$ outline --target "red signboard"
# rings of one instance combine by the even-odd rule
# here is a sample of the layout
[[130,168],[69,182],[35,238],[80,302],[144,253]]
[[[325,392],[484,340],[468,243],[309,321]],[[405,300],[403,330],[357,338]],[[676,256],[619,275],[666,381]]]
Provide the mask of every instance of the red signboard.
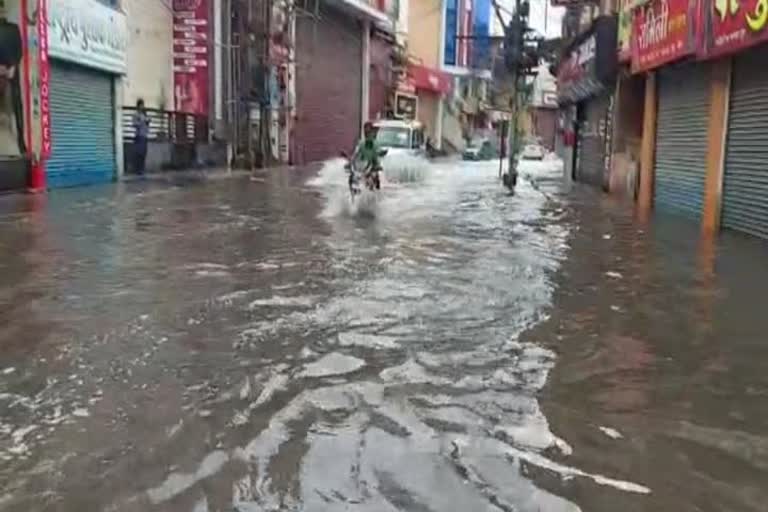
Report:
[[710,25],[709,38],[706,50],[707,56],[721,56],[768,40],[768,0],[713,0],[709,5],[707,16]]
[[416,89],[421,89],[431,91],[440,94],[447,94],[451,92],[452,88],[452,79],[450,75],[441,71],[424,66],[415,64],[410,64],[408,68],[408,74],[412,81]]
[[696,48],[694,35],[698,29],[699,9],[699,0],[653,0],[637,8],[634,12],[631,40],[632,64],[633,73],[653,69],[693,53]]
[[50,94],[50,64],[48,58],[48,20],[47,1],[40,0],[38,4],[38,11],[39,62],[40,84],[40,114],[41,136],[41,159],[45,160],[50,157],[52,144],[51,137]]
[[176,111],[201,115],[207,115],[208,111],[209,95],[208,43],[209,17],[208,0],[173,0],[174,11],[173,28],[174,88],[175,106]]

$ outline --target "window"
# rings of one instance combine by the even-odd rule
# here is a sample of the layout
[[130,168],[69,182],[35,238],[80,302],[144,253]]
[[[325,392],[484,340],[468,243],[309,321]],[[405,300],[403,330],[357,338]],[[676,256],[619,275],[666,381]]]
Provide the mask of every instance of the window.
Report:
[[458,33],[458,0],[446,0],[445,9],[445,40],[443,41],[444,47],[444,65],[456,65],[457,55],[457,41],[456,37]]
[[424,142],[424,138],[423,131],[420,129],[415,129],[413,133],[413,143],[412,147],[415,149],[421,148],[422,147]]
[[408,148],[410,144],[409,138],[410,134],[410,130],[406,128],[390,127],[384,126],[386,127],[379,127],[376,136],[376,141],[382,148]]

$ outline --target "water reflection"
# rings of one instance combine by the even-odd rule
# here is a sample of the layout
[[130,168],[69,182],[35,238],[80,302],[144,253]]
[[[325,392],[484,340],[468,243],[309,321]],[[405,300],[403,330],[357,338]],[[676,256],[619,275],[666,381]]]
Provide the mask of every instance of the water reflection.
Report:
[[0,510],[522,510],[760,510],[766,473],[764,401],[768,387],[761,365],[765,355],[760,301],[767,270],[754,263],[762,248],[727,240],[703,246],[684,223],[637,224],[630,208],[579,186],[565,196],[557,180],[528,176],[511,199],[498,184],[496,164],[437,164],[410,182],[386,182],[374,216],[359,217],[349,207],[343,169],[333,162],[313,176],[294,171],[184,183],[132,184],[99,192],[55,192],[37,217],[8,205],[0,227],[18,250],[3,261],[0,290],[17,307],[4,323],[3,346],[14,371],[0,374],[0,480]]

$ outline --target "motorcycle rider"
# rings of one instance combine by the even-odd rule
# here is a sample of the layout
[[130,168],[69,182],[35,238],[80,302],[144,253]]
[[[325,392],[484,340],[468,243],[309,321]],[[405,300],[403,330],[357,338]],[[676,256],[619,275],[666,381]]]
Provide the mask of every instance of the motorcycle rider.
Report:
[[[376,190],[380,189],[380,182],[379,173],[381,170],[380,157],[380,149],[375,140],[376,134],[376,130],[372,122],[366,122],[364,126],[364,138],[358,145],[352,157],[352,161],[361,162],[360,169],[364,169],[364,174],[366,178],[372,173]],[[350,185],[353,178],[350,173]]]

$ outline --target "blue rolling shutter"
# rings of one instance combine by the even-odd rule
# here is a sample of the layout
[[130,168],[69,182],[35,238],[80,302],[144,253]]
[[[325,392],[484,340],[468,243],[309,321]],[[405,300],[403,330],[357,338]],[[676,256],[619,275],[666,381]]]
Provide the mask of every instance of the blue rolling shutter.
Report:
[[53,61],[51,68],[51,81],[50,94],[52,133],[52,154],[46,165],[48,186],[54,188],[109,182],[115,179],[116,167],[112,79],[110,75],[79,66]]
[[659,74],[658,106],[655,164],[655,206],[657,210],[668,212],[698,221],[702,215],[707,156],[707,142],[709,107],[710,69],[707,64],[693,63],[662,69]]

